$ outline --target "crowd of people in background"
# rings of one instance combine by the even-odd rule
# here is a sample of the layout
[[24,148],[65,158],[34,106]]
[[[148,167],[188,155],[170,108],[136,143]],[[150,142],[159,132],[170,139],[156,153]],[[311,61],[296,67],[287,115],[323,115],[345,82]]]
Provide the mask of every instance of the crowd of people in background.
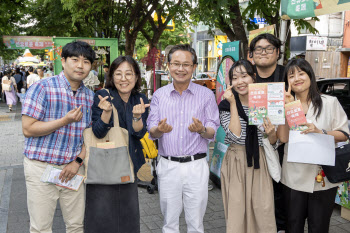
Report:
[[20,66],[16,65],[9,65],[5,64],[7,65],[2,66],[0,70],[0,80],[1,84],[8,82],[11,90],[2,90],[2,85],[0,85],[0,89],[1,93],[0,99],[4,99],[9,107],[10,113],[13,109],[11,108],[18,103],[18,97],[21,101],[21,99],[28,88],[34,83],[40,80],[54,75],[52,66],[48,67],[39,67],[35,68],[31,66],[27,67]]

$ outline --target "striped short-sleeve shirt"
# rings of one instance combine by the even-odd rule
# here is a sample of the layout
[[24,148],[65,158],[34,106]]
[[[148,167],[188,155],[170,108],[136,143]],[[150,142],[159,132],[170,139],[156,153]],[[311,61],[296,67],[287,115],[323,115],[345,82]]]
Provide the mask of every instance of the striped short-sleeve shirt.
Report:
[[22,108],[22,114],[36,119],[40,121],[48,122],[62,118],[72,109],[82,106],[83,117],[81,121],[71,123],[62,127],[50,134],[45,136],[25,138],[25,142],[24,155],[30,159],[60,165],[69,163],[74,160],[81,151],[83,140],[82,138],[83,130],[91,125],[91,107],[93,103],[93,92],[86,88],[82,82],[75,95],[72,90],[70,84],[62,71],[59,75],[40,80],[32,85],[26,94]]

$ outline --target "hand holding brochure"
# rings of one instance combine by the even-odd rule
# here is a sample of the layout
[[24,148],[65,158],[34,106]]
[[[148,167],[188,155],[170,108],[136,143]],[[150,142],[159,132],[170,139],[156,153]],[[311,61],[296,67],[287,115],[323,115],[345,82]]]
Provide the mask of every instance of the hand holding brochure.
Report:
[[284,83],[258,83],[256,84],[249,84],[248,91],[249,89],[249,125],[260,125],[264,123],[263,120],[267,115],[273,125],[281,125],[285,124],[284,99],[285,98]]
[[41,175],[41,180],[42,182],[55,184],[62,187],[77,191],[84,180],[86,178],[82,175],[78,174],[74,176],[71,180],[65,183],[60,180],[59,177],[59,176],[62,171],[61,169],[56,168],[51,165],[48,165],[45,170],[42,176]]
[[288,124],[291,130],[302,131],[308,127],[305,126],[300,126],[300,124],[304,124],[308,122],[307,121],[304,113],[302,107],[300,100],[296,100],[298,101],[294,101],[285,105],[286,117]]

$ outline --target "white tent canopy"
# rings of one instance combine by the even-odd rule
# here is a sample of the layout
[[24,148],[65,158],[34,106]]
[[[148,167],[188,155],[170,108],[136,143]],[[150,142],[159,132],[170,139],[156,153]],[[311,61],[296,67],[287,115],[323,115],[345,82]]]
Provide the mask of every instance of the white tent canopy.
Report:
[[39,60],[33,56],[29,49],[26,49],[23,55],[23,56],[18,59],[19,62],[32,62],[39,63]]

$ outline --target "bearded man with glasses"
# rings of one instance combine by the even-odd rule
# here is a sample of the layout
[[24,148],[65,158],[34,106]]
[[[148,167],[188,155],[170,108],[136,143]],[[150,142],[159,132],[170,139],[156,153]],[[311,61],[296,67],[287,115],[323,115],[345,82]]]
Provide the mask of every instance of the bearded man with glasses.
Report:
[[[271,82],[284,82],[283,77],[284,70],[284,66],[278,65],[277,62],[281,56],[280,48],[281,46],[281,42],[278,38],[273,35],[268,33],[264,33],[259,35],[252,40],[250,44],[249,53],[249,57],[253,59],[256,76],[256,83]],[[283,185],[281,182],[277,183],[273,180],[274,193],[275,207],[275,211],[276,223],[278,232],[283,233],[286,228],[286,211],[284,207],[284,201],[282,192],[283,190]],[[284,143],[278,147],[278,149],[281,165],[283,160],[284,148]]]
[[147,127],[150,134],[150,139],[159,139],[159,148],[158,153],[160,157],[156,170],[158,177],[158,185],[161,211],[164,217],[163,233],[179,233],[179,217],[184,207],[187,226],[187,232],[198,233],[204,233],[203,219],[206,209],[208,197],[208,184],[209,170],[206,158],[207,147],[209,142],[214,140],[216,131],[219,126],[219,113],[213,92],[207,88],[191,82],[192,75],[197,65],[197,57],[193,48],[188,44],[174,46],[170,51],[168,57],[168,66],[173,83],[159,89],[154,94],[151,103],[149,116],[147,122]]

